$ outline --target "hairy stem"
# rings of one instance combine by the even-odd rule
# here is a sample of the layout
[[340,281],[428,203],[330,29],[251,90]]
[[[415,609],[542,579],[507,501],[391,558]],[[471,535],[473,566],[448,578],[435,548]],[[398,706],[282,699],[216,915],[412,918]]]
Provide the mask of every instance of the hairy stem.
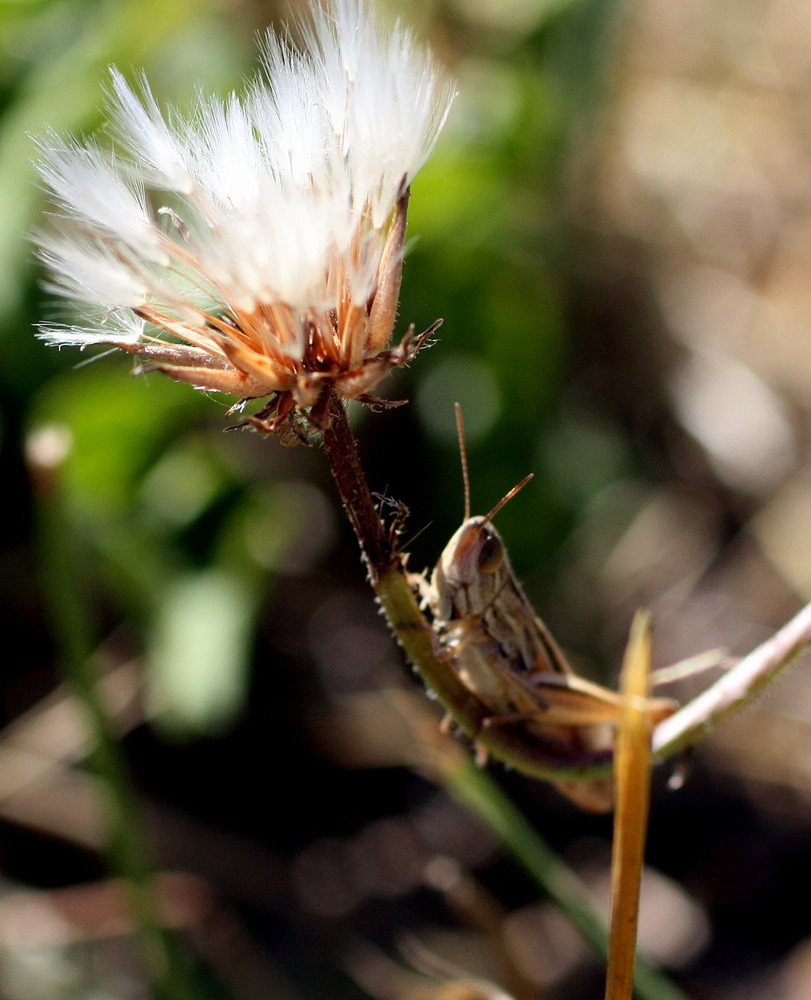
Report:
[[[587,780],[608,774],[611,766],[611,751],[601,757],[574,760],[555,756],[554,747],[528,740],[519,728],[485,725],[491,712],[460,679],[441,647],[430,624],[423,615],[394,538],[381,519],[365,477],[343,405],[335,397],[331,401],[331,423],[322,436],[338,490],[357,537],[377,597],[395,635],[421,677],[458,724],[478,745],[505,763],[533,777],[549,780]],[[662,760],[701,740],[721,722],[750,703],[811,645],[811,604],[766,642],[759,646],[709,688],[655,728],[653,739],[654,758]]]
[[345,509],[359,542],[362,555],[374,587],[390,568],[401,562],[392,540],[379,514],[362,468],[355,440],[351,430],[345,408],[339,399],[333,395],[330,401],[330,421],[323,435],[324,445],[329,459],[332,473]]
[[[526,742],[513,738],[506,727],[481,728],[489,711],[463,683],[439,649],[431,627],[423,615],[394,539],[381,519],[368,486],[342,403],[333,399],[330,427],[322,435],[338,490],[357,536],[372,585],[391,627],[410,660],[428,686],[453,715],[456,722],[499,759],[536,778],[580,777],[588,769],[581,765],[552,764]],[[602,957],[608,956],[608,933],[579,880],[554,853],[486,771],[450,753],[444,763],[431,765],[429,772],[447,788],[448,792],[468,806],[503,842],[542,889],[563,909],[584,937]],[[684,1000],[683,996],[657,969],[641,961],[634,980],[639,997],[645,1000]],[[605,773],[605,766],[592,768],[592,773]]]
[[560,746],[552,741],[545,742],[534,734],[531,738],[519,727],[485,725],[493,713],[461,679],[422,612],[394,537],[381,519],[364,474],[343,405],[333,397],[330,426],[324,431],[323,439],[333,475],[349,519],[355,531],[372,585],[395,636],[425,683],[468,736],[474,738],[478,746],[503,762],[530,776],[544,780],[577,779],[606,775],[610,768],[610,755],[575,760],[562,756]]

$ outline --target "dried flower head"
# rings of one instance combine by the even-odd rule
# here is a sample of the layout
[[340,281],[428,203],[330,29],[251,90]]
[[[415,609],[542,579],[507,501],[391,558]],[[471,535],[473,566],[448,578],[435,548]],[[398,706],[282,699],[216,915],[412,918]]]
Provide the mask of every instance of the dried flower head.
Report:
[[58,207],[58,227],[37,237],[41,256],[51,272],[51,287],[81,304],[88,320],[79,325],[42,327],[41,337],[57,345],[112,344],[147,361],[144,367],[204,389],[271,400],[251,421],[268,431],[284,429],[302,412],[314,426],[325,426],[330,390],[342,398],[363,400],[384,374],[413,357],[426,338],[409,331],[398,347],[389,347],[397,309],[410,181],[426,159],[447,116],[452,96],[432,59],[400,24],[382,34],[366,0],[323,0],[303,27],[304,50],[269,32],[262,48],[266,79],[255,82],[244,97],[200,98],[193,117],[163,116],[144,79],[138,96],[117,70],[112,71],[111,120],[118,151],[46,135],[39,170]]

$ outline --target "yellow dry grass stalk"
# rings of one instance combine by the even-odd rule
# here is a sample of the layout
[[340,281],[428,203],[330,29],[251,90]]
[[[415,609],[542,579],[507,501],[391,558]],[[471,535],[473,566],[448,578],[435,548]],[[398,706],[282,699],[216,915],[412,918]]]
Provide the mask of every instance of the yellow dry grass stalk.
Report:
[[646,611],[637,612],[633,622],[622,668],[620,688],[624,703],[621,714],[615,753],[616,804],[612,858],[610,934],[605,1000],[630,1000],[633,990],[639,903],[650,795],[652,721],[649,708],[651,657],[651,617]]

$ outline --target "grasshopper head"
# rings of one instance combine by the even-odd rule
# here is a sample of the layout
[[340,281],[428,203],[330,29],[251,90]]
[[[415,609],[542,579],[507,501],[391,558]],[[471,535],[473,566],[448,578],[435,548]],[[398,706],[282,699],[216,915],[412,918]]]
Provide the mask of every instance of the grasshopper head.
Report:
[[488,575],[496,573],[504,563],[505,551],[504,543],[496,528],[483,515],[467,519],[453,536],[445,550],[443,556],[451,554],[457,577],[461,582],[477,579],[482,574]]
[[447,544],[433,573],[431,584],[431,606],[435,617],[444,622],[475,615],[481,612],[497,594],[503,583],[503,571],[508,565],[505,545],[498,531],[485,515],[466,519]]

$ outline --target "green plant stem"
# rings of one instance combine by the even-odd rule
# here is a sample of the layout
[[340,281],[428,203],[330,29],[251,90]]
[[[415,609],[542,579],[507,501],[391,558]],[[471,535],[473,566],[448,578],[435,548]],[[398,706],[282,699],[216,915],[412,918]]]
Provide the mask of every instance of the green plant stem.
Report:
[[527,775],[544,780],[584,779],[604,776],[610,773],[610,753],[575,759],[562,757],[560,745],[552,741],[545,743],[535,733],[528,735],[522,726],[486,726],[491,711],[460,678],[450,659],[440,647],[434,631],[420,609],[412,581],[406,571],[402,554],[397,550],[396,540],[382,522],[363,472],[343,405],[333,397],[330,426],[324,431],[323,439],[333,475],[349,519],[355,531],[373,588],[392,629],[411,662],[427,685],[465,733],[496,758]]
[[[464,732],[497,759],[532,777],[548,780],[586,780],[603,777],[611,770],[611,754],[576,760],[555,757],[554,748],[525,737],[520,727],[484,726],[490,711],[463,683],[437,645],[432,629],[419,607],[401,557],[380,518],[364,476],[342,404],[333,399],[331,426],[324,432],[324,442],[339,492],[357,535],[372,584],[392,628],[412,664]],[[811,603],[769,639],[760,645],[706,690],[673,715],[658,724],[653,733],[653,757],[659,762],[702,740],[724,720],[743,709],[779,678],[811,645]]]
[[71,543],[71,530],[60,489],[61,464],[46,466],[32,461],[31,465],[38,504],[38,521],[42,568],[54,633],[66,682],[73,690],[84,714],[90,736],[92,768],[99,779],[110,869],[124,881],[146,974],[155,1000],[192,1000],[195,994],[189,981],[189,974],[172,940],[160,922],[154,890],[152,866],[128,766],[100,695],[98,679],[92,665],[92,647],[87,608],[82,595],[78,559]]
[[[402,557],[378,513],[362,469],[343,405],[333,398],[330,425],[324,433],[324,443],[339,493],[357,536],[372,585],[392,629],[414,667],[461,729],[497,759],[532,777],[555,780],[603,777],[610,768],[610,760],[555,760],[545,747],[527,741],[520,733],[505,726],[484,726],[489,710],[463,682],[439,647],[433,630],[420,609]],[[604,924],[591,907],[585,889],[541,839],[488,774],[470,765],[450,770],[442,782],[495,832],[528,872],[567,913],[584,936],[603,957],[608,953],[608,937]],[[661,760],[704,738],[717,724],[752,701],[811,645],[811,604],[765,643],[758,647],[704,693],[657,726],[653,735],[654,758]],[[646,1000],[683,1000],[683,995],[651,965],[639,960],[634,978],[636,993]]]
[[[333,400],[331,425],[324,433],[324,443],[338,489],[357,537],[370,580],[391,627],[408,656],[432,691],[465,730],[499,757],[535,777],[579,776],[583,767],[556,768],[533,756],[531,747],[510,743],[503,735],[507,727],[481,728],[488,711],[463,683],[437,648],[433,631],[419,609],[412,585],[393,540],[380,519],[362,469],[344,409],[338,400]],[[451,763],[432,766],[431,771],[453,796],[460,800],[494,832],[538,885],[564,910],[581,933],[603,959],[608,955],[608,932],[582,884],[548,846],[490,776],[465,759],[462,764]],[[645,1000],[685,1000],[682,994],[657,970],[645,962],[638,963],[635,979],[638,995]]]

